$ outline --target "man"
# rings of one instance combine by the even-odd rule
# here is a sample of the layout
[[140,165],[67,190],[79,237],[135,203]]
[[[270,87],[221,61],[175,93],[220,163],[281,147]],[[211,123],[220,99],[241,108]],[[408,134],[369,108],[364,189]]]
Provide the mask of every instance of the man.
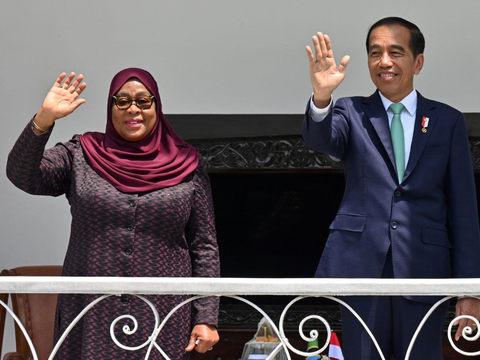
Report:
[[[444,104],[426,99],[414,89],[414,76],[419,74],[424,64],[424,38],[417,26],[401,18],[385,18],[372,25],[367,36],[368,67],[377,91],[369,97],[356,97],[340,99],[332,106],[332,94],[344,78],[349,56],[344,56],[337,69],[329,37],[320,33],[313,37],[314,52],[307,46],[313,94],[307,107],[303,128],[304,139],[311,148],[342,160],[344,164],[346,183],[344,197],[330,229],[330,234],[315,277],[362,278],[459,278],[480,277],[480,237],[473,171],[464,118],[460,112]],[[426,297],[348,297],[347,303],[355,309],[371,329],[386,359],[404,359],[412,336],[424,316],[438,298]],[[378,352],[364,329],[348,310],[342,307],[342,330],[345,359],[380,359]],[[441,345],[447,305],[432,314],[417,339],[410,359],[441,360]],[[464,298],[457,301],[456,315],[468,314],[480,318],[480,308],[478,299]],[[465,325],[472,326],[472,319],[461,319],[456,336],[457,341]]]

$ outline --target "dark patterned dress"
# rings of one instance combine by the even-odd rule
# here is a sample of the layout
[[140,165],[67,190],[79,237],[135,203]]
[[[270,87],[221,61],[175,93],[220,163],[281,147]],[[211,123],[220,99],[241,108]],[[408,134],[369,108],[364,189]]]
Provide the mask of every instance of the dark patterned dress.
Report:
[[[58,196],[65,194],[71,207],[72,222],[70,240],[64,263],[63,276],[163,277],[219,277],[219,260],[214,223],[214,215],[209,181],[202,159],[195,171],[181,184],[148,193],[128,194],[120,192],[96,173],[86,162],[78,135],[68,142],[44,150],[51,132],[36,136],[30,122],[17,141],[9,155],[7,167],[7,177],[18,187],[30,194]],[[150,308],[141,300],[131,295],[109,296],[90,310],[68,336],[57,354],[56,359],[68,360],[91,359],[144,359],[148,346],[136,351],[124,350],[115,345],[110,335],[110,326],[117,317],[127,314],[135,317],[138,322],[138,330],[132,335],[126,335],[123,331],[124,324],[133,329],[134,323],[128,319],[119,321],[114,328],[119,343],[129,347],[136,347],[146,342],[154,329],[154,316]],[[209,297],[195,301],[176,312],[159,335],[157,342],[171,359],[189,358],[184,352],[193,325],[200,323],[217,325],[218,309],[218,298]],[[83,308],[101,295],[62,294],[58,297],[55,334],[56,341],[66,328]],[[144,296],[154,304],[162,319],[175,306],[189,296],[159,296]],[[154,347],[149,359],[164,359]]]

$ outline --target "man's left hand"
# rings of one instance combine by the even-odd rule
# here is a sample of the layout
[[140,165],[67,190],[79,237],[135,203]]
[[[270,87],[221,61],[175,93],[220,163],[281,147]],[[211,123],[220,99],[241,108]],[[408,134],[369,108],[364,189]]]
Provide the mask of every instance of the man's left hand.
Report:
[[[456,310],[455,317],[463,315],[470,315],[476,319],[480,319],[480,300],[476,298],[463,298],[458,300],[456,306]],[[458,341],[462,335],[463,329],[468,326],[475,330],[477,325],[473,320],[467,318],[463,318],[459,320],[453,325],[458,325],[457,331],[455,335],[455,340]]]

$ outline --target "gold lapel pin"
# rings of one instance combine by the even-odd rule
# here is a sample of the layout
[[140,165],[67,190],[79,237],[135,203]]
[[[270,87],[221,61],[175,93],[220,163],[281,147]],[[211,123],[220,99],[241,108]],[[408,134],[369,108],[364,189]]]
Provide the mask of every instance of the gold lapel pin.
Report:
[[429,118],[424,116],[422,119],[422,131],[423,133],[427,133],[427,129],[429,122]]

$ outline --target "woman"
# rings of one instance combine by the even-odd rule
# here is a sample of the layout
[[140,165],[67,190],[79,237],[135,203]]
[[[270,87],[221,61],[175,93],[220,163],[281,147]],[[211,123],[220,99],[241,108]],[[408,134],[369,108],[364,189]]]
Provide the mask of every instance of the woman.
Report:
[[[131,68],[119,72],[112,81],[108,99],[106,132],[102,133],[90,132],[46,150],[45,146],[56,121],[70,114],[86,100],[77,97],[87,88],[82,76],[61,74],[46,97],[41,108],[23,131],[9,155],[6,175],[17,187],[31,194],[57,196],[65,193],[71,207],[72,220],[70,240],[63,268],[63,276],[215,277],[219,275],[219,261],[209,180],[197,149],[185,143],[173,130],[164,117],[157,85],[152,76],[144,70]],[[122,329],[125,324],[133,328],[132,321],[122,320],[114,328],[119,343],[129,347],[139,346],[148,340],[154,328],[154,317],[149,307],[141,300],[133,296],[110,297],[96,305],[74,328],[58,352],[57,359],[143,359],[147,347],[137,351],[124,350],[114,345],[109,333],[110,323],[120,315],[131,314],[138,320],[139,328],[134,335],[126,335]],[[195,348],[198,352],[209,351],[218,340],[216,328],[218,313],[218,298],[205,298],[196,301],[176,312],[156,341],[171,359],[188,358],[188,352]],[[64,295],[58,297],[55,334],[57,340],[78,313],[99,295]],[[162,318],[176,305],[189,296],[146,296],[155,306]],[[157,350],[153,349],[151,359],[163,358]]]

